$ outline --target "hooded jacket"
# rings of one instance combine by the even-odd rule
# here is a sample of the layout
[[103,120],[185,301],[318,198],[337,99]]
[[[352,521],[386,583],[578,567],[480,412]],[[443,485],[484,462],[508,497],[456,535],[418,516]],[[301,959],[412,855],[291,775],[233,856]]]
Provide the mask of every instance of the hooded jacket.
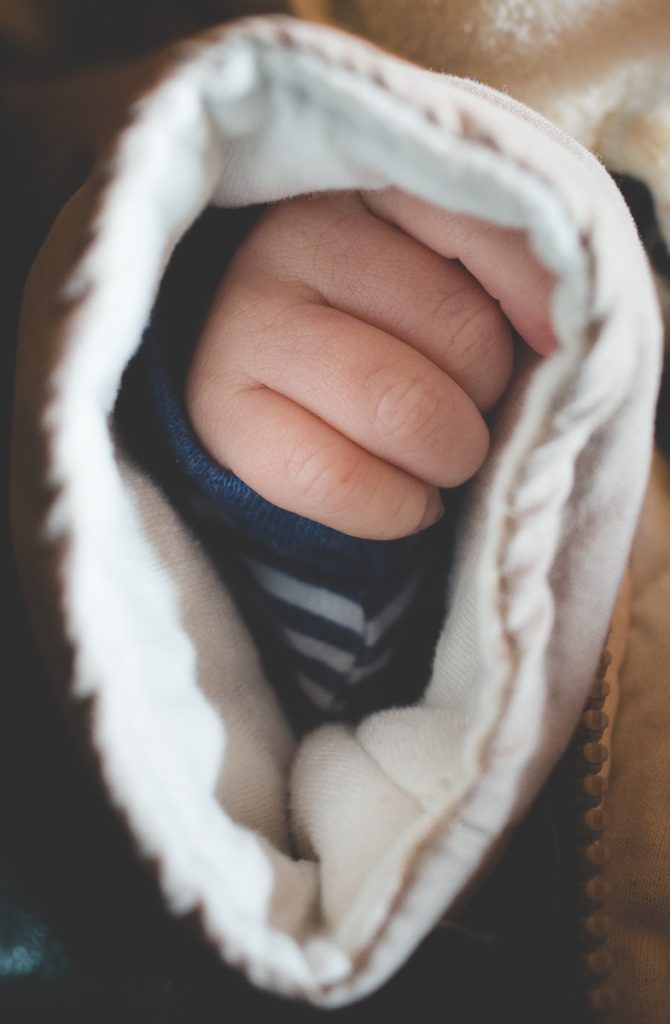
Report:
[[[472,80],[431,72],[332,28],[289,19],[260,18],[235,23],[179,45],[165,55],[107,154],[58,218],[31,273],[24,298],[14,408],[12,488],[15,550],[36,637],[58,690],[69,704],[87,706],[85,740],[94,752],[107,800],[119,811],[141,856],[155,864],[162,895],[173,914],[196,916],[200,931],[222,959],[265,990],[325,1007],[345,1006],[373,992],[400,970],[425,936],[472,892],[526,815],[581,724],[584,926],[593,971],[604,968],[607,943],[623,994],[622,1020],[661,1021],[668,987],[667,883],[664,879],[663,758],[669,743],[662,680],[670,567],[668,464],[652,457],[655,406],[661,371],[662,333],[657,288],[631,216],[611,179],[593,155],[529,107]],[[322,189],[373,188],[398,185],[436,204],[526,231],[536,256],[557,278],[552,313],[560,350],[543,363],[528,357],[519,365],[497,419],[487,461],[468,491],[457,531],[445,613],[427,689],[414,706],[377,711],[355,726],[332,724],[295,736],[266,680],[254,642],[201,548],[149,475],[131,459],[116,433],[113,411],[124,369],[137,348],[174,246],[208,204],[231,209]],[[619,111],[630,132],[662,139],[663,109]],[[632,839],[644,849],[646,897],[639,893]],[[611,853],[602,840],[608,772]],[[620,170],[631,172],[634,146],[622,145]],[[607,1006],[611,989],[595,986],[594,1005]],[[655,194],[663,231],[663,180]],[[660,180],[652,153],[646,182]],[[658,68],[651,56],[645,65],[651,82]]]

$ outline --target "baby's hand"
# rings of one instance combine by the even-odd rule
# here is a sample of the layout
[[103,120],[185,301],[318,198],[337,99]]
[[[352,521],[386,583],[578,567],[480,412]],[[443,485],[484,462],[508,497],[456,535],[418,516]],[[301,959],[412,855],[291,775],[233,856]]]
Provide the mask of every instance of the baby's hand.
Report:
[[302,197],[271,206],[239,248],[218,290],[194,356],[187,383],[186,404],[196,433],[210,454],[270,502],[351,535],[384,540],[404,536],[432,524],[443,511],[437,487],[455,487],[476,473],[488,449],[488,431],[482,415],[498,401],[509,380],[514,362],[510,322],[534,350],[545,355],[555,344],[548,314],[553,279],[534,259],[521,232],[491,226],[471,217],[446,213],[394,189]]

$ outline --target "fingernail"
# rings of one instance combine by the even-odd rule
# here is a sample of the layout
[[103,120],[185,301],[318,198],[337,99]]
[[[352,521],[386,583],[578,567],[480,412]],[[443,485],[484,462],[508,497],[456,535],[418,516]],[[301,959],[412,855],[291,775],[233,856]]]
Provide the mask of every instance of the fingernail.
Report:
[[432,491],[427,502],[423,517],[418,527],[416,532],[423,530],[439,521],[444,514],[444,507],[438,491]]

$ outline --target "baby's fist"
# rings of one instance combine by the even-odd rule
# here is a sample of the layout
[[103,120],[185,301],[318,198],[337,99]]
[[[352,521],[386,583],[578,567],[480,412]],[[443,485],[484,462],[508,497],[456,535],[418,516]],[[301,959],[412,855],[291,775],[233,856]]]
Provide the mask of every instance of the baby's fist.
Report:
[[429,526],[442,512],[438,488],[456,486],[475,474],[487,452],[488,432],[482,414],[501,397],[512,371],[513,349],[508,317],[538,351],[547,352],[554,345],[547,314],[551,281],[532,258],[521,234],[443,212],[394,190],[368,193],[343,193],[293,199],[269,208],[238,250],[215,297],[191,365],[186,394],[188,413],[204,447],[220,462],[272,503],[354,536],[390,540]]

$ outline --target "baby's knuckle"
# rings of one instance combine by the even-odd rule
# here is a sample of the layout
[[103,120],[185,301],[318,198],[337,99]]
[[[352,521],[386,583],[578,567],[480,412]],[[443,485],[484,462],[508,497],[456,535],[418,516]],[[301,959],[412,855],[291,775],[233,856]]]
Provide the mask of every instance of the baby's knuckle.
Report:
[[472,367],[477,366],[481,369],[497,359],[500,346],[507,340],[508,332],[507,322],[499,306],[489,300],[474,310],[456,330],[450,340],[449,351],[458,353],[459,364],[463,367]]
[[311,508],[325,511],[333,507],[338,507],[355,484],[356,472],[356,460],[343,458],[337,441],[332,441],[318,447],[300,444],[286,457],[285,466],[287,481],[293,492],[300,496],[301,500]]
[[409,376],[403,378],[396,373],[390,380],[385,373],[381,382],[372,388],[377,392],[375,400],[373,426],[375,435],[385,441],[403,442],[412,441],[426,441],[436,429],[439,398],[435,386],[426,379]]

